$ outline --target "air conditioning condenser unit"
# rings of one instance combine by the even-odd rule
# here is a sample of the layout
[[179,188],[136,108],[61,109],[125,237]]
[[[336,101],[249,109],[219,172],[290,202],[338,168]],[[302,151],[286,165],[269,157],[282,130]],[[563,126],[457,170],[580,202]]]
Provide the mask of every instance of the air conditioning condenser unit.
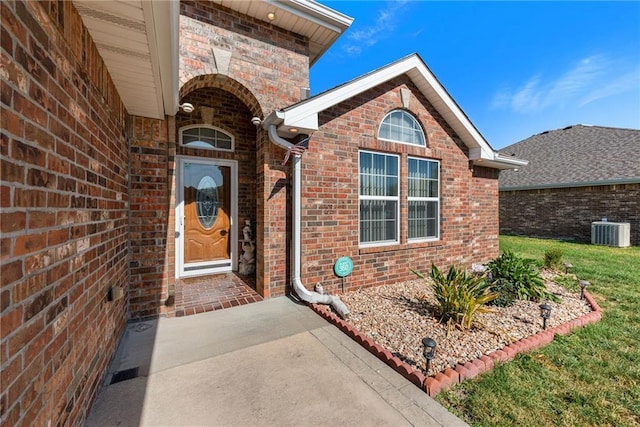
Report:
[[626,247],[630,246],[630,223],[619,223],[599,221],[600,222],[592,222],[591,227],[591,243],[594,244],[622,247]]

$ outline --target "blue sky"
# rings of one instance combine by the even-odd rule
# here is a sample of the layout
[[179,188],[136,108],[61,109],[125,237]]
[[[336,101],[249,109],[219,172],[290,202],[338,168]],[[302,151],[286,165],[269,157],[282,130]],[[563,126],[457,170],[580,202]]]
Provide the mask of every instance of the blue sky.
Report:
[[311,69],[311,93],[318,94],[416,51],[494,149],[499,149],[541,132],[576,124],[585,124],[640,129],[640,1],[611,2],[545,1],[526,2],[452,1],[319,1],[355,19],[351,26]]

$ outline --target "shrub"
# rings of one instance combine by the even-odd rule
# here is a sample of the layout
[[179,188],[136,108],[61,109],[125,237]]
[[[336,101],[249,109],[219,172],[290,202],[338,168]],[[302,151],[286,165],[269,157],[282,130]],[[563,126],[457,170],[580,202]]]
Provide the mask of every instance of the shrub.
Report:
[[547,250],[544,254],[544,266],[551,269],[556,270],[560,268],[563,254],[562,250],[555,248]]
[[488,263],[488,268],[492,276],[491,291],[498,293],[498,297],[492,301],[493,305],[504,307],[511,305],[518,299],[539,301],[545,299],[559,301],[556,296],[546,291],[544,283],[538,271],[534,266],[532,261],[525,260],[512,253],[514,252],[506,251],[497,258]]
[[[486,281],[485,276],[478,276],[468,273],[466,268],[451,266],[447,274],[443,275],[433,263],[431,269],[432,286],[439,308],[442,322],[453,323],[463,329],[470,329],[475,313],[480,313],[490,311],[486,304],[499,295],[490,291],[490,283]],[[411,271],[423,280],[427,280],[422,273],[413,270]]]

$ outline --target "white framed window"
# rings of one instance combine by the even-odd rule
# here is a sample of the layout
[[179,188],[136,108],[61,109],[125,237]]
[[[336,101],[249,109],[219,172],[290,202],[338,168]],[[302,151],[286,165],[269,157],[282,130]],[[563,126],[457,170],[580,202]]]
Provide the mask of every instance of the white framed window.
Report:
[[398,109],[390,112],[385,116],[380,125],[378,134],[378,138],[383,140],[414,145],[425,146],[426,140],[423,129],[417,119],[407,111]]
[[359,242],[361,246],[369,246],[399,243],[399,156],[366,151],[359,151],[359,200],[360,208],[359,223],[360,227]]
[[410,157],[408,159],[408,234],[407,238],[411,241],[418,240],[435,240],[439,238],[440,199],[439,194],[440,181],[439,176],[439,162],[437,161]]
[[179,133],[180,145],[185,147],[209,150],[230,151],[234,151],[234,138],[231,134],[213,126],[202,124],[192,125],[181,128]]

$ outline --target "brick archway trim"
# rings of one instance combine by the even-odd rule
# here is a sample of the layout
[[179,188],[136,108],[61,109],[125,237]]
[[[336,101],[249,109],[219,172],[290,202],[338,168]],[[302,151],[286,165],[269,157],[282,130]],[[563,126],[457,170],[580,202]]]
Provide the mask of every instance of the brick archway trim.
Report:
[[260,104],[251,91],[239,82],[227,76],[219,74],[207,74],[194,77],[185,83],[180,89],[178,98],[182,99],[188,94],[196,90],[203,88],[216,88],[224,90],[232,94],[241,100],[247,107],[253,115],[262,119],[264,116]]

